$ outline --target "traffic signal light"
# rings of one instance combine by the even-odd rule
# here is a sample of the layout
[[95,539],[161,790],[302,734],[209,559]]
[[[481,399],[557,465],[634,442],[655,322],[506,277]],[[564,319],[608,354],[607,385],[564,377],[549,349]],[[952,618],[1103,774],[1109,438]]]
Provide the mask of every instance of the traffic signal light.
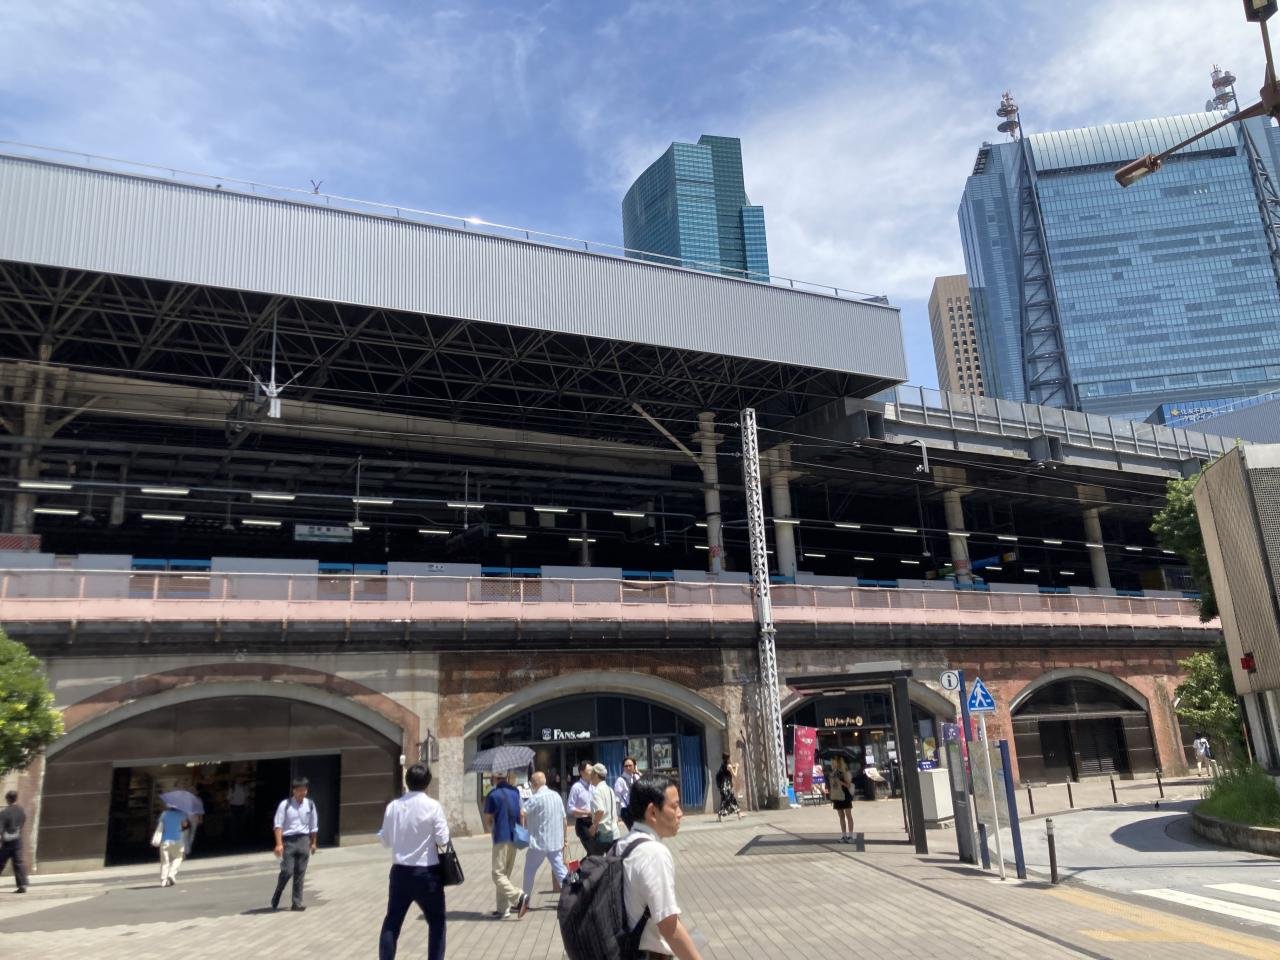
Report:
[[1244,0],[1246,19],[1252,22],[1264,22],[1277,12],[1278,0]]

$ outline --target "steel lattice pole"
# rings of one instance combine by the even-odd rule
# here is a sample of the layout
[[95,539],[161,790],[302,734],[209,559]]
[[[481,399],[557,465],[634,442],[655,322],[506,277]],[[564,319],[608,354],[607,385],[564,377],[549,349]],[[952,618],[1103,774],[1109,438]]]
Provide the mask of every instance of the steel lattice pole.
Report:
[[778,692],[779,684],[775,643],[775,629],[772,617],[770,584],[756,416],[753,407],[740,411],[744,483],[745,487],[751,563],[751,583],[759,635],[759,680],[763,713],[762,725],[766,738],[767,787],[771,798],[785,798],[787,783],[783,729]]

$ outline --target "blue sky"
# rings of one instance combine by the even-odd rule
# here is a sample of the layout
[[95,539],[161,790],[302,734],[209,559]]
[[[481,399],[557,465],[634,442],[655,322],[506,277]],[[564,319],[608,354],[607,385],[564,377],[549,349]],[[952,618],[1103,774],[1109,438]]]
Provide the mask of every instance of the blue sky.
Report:
[[621,241],[619,202],[631,180],[673,140],[695,140],[702,132],[742,137],[748,194],[765,208],[773,272],[890,296],[903,310],[911,382],[936,384],[925,306],[933,276],[964,270],[954,212],[980,142],[996,138],[994,108],[1006,87],[1017,95],[1029,130],[1046,130],[1200,110],[1208,94],[1208,70],[1217,62],[1238,73],[1243,101],[1262,81],[1261,43],[1236,0],[1164,0],[1150,5],[1101,0],[1056,4],[1028,0],[784,2],[772,0],[500,3],[250,0],[143,2],[139,0],[0,0],[0,137],[293,187],[322,179],[324,191],[463,215],[607,242]]

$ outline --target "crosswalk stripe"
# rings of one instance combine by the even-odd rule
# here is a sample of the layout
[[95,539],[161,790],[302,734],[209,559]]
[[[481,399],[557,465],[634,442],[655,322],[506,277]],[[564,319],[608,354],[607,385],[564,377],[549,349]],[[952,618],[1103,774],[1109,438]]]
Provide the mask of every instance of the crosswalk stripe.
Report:
[[1135,891],[1141,895],[1203,910],[1252,922],[1280,928],[1280,912],[1240,904],[1187,892],[1164,888]]
[[1276,902],[1280,902],[1280,889],[1269,888],[1245,883],[1224,883],[1222,884],[1210,884],[1207,888]]

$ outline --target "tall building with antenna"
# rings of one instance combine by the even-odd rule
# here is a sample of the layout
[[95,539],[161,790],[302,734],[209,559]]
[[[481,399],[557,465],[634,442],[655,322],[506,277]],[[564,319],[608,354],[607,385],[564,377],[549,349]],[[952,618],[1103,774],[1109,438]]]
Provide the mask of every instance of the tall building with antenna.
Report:
[[1005,142],[981,144],[957,214],[988,393],[998,397],[1142,419],[1162,404],[1253,396],[1280,388],[1280,203],[1273,188],[1280,165],[1280,131],[1263,117],[1222,129],[1168,159],[1160,177],[1122,191],[1111,178],[1116,167],[1147,152],[1157,153],[1221,119],[1220,110],[1234,110],[1233,76],[1214,67],[1211,112],[1043,133],[1026,133],[1016,100],[1006,92],[996,111]]

